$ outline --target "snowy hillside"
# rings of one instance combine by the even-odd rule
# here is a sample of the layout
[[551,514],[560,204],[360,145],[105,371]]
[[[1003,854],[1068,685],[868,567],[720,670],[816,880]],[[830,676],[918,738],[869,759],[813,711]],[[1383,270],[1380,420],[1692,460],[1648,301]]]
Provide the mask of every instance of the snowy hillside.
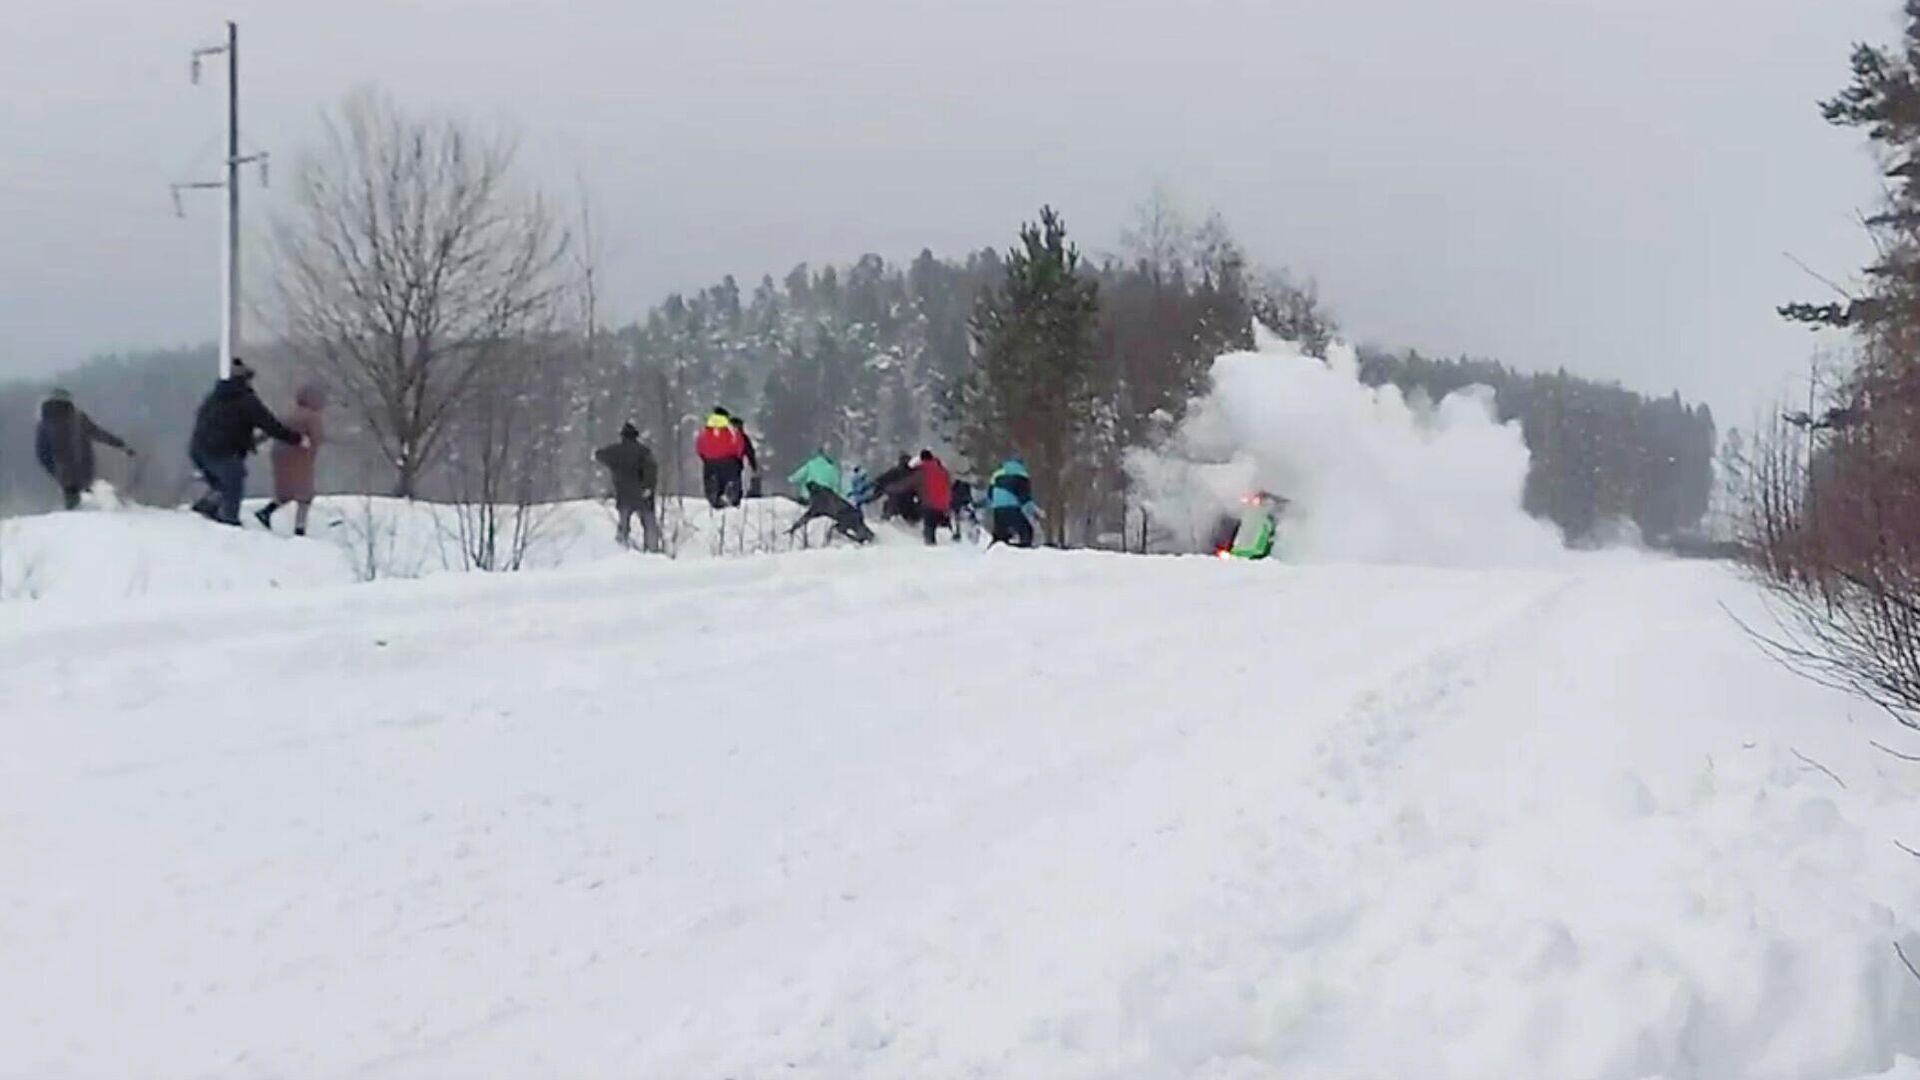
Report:
[[[545,573],[158,597],[109,605],[0,603],[0,1038],[7,1076],[1114,1077],[1920,1077],[1898,1054],[1920,1054],[1920,988],[1891,947],[1920,956],[1920,865],[1894,842],[1920,843],[1915,767],[1870,748],[1869,739],[1920,751],[1884,720],[1772,668],[1719,608],[1752,609],[1746,590],[1718,567],[1595,556],[1535,571],[1287,565],[899,546],[726,561],[603,560]],[[312,556],[294,542],[234,535],[282,558],[291,583]]]

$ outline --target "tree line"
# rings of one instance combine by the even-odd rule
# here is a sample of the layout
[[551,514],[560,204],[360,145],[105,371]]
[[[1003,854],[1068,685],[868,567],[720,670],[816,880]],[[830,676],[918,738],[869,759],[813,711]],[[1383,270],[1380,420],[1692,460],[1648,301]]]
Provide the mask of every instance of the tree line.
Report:
[[1429,358],[1413,350],[1398,353],[1361,349],[1361,378],[1372,385],[1391,385],[1435,400],[1471,384],[1493,388],[1498,418],[1519,423],[1531,456],[1522,505],[1532,515],[1555,522],[1571,541],[1600,540],[1617,524],[1630,523],[1644,540],[1660,547],[1683,541],[1700,526],[1714,496],[1717,430],[1710,408],[1684,402],[1677,393],[1651,398],[1616,385],[1572,376],[1565,372],[1525,373],[1491,360]]
[[[252,350],[269,401],[307,378],[325,382],[338,404],[330,426],[340,441],[321,460],[325,488],[524,508],[601,489],[590,450],[630,419],[657,452],[668,492],[699,489],[690,440],[701,415],[718,403],[747,418],[769,472],[777,477],[822,446],[844,461],[884,465],[900,453],[935,446],[965,469],[988,470],[1005,454],[1022,452],[1049,507],[1048,539],[1055,543],[1121,545],[1132,509],[1124,460],[1129,449],[1157,444],[1179,423],[1219,353],[1250,346],[1259,323],[1321,355],[1340,328],[1311,283],[1256,265],[1218,214],[1193,220],[1163,192],[1153,192],[1113,251],[1090,256],[1077,246],[1061,213],[1044,207],[1007,251],[988,248],[947,259],[926,250],[902,266],[874,255],[670,295],[628,326],[603,326],[592,210],[562,207],[519,180],[511,140],[448,116],[412,114],[379,94],[357,94],[341,108],[295,174],[293,208],[272,224],[271,345]],[[1622,517],[1656,537],[1691,527],[1705,508],[1715,436],[1707,410],[1565,375],[1522,375],[1495,363],[1366,352],[1366,378],[1440,396],[1471,381],[1494,385],[1503,417],[1520,421],[1535,456],[1526,505],[1579,539]],[[135,497],[166,503],[191,485],[181,446],[213,365],[210,352],[191,350],[103,360],[61,378],[97,418],[149,450],[128,483]],[[24,452],[41,386],[0,386],[0,501],[43,507],[46,493]]]

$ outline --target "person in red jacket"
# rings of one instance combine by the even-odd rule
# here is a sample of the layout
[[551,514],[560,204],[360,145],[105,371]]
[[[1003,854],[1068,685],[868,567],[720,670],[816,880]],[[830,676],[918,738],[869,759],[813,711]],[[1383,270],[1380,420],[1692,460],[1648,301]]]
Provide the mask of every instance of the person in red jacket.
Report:
[[740,504],[742,497],[741,481],[745,454],[744,436],[733,425],[731,416],[725,409],[716,407],[708,417],[696,438],[695,449],[702,462],[704,492],[710,505],[716,509]]
[[924,539],[928,546],[936,545],[938,532],[950,525],[952,505],[952,480],[949,471],[930,449],[924,449],[915,468],[915,484],[921,505],[921,515]]

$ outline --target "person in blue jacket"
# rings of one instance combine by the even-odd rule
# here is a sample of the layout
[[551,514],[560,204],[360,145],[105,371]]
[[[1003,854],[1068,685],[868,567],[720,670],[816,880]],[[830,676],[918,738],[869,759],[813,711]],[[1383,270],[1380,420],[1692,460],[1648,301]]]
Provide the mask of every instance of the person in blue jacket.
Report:
[[846,497],[855,507],[862,507],[878,498],[877,487],[861,465],[856,464],[852,467],[848,477]]
[[1006,460],[992,475],[989,482],[987,501],[991,516],[992,537],[995,542],[1012,544],[1021,547],[1032,547],[1035,539],[1034,524],[1040,513],[1033,499],[1031,477],[1021,458],[1015,455]]

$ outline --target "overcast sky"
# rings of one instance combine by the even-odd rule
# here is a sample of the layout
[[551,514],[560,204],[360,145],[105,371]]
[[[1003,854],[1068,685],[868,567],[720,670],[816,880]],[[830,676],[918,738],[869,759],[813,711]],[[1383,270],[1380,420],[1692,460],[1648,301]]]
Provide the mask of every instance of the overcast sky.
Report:
[[41,374],[101,350],[210,340],[217,335],[218,196],[189,197],[190,220],[173,218],[166,184],[217,172],[222,102],[219,79],[190,86],[185,52],[241,22],[245,141],[291,165],[321,112],[356,85],[379,84],[408,105],[449,107],[522,130],[526,166],[557,189],[584,177],[605,222],[611,314],[625,320],[671,290],[878,252],[890,258],[1004,245],[1043,201],[1062,208],[1084,248],[1110,250],[1132,207],[1159,181],[1197,210],[1221,209],[1256,258],[1316,276],[1351,332],[1363,340],[1568,369],[1704,399],[1733,424],[1803,375],[1816,337],[1778,322],[1773,305],[1822,291],[1783,252],[1843,278],[1868,252],[1852,217],[1875,193],[1873,167],[1853,134],[1823,126],[1813,104],[1842,84],[1851,41],[1894,39],[1896,0],[763,0],[378,0],[213,3],[191,0],[11,0],[0,60],[0,375]]

